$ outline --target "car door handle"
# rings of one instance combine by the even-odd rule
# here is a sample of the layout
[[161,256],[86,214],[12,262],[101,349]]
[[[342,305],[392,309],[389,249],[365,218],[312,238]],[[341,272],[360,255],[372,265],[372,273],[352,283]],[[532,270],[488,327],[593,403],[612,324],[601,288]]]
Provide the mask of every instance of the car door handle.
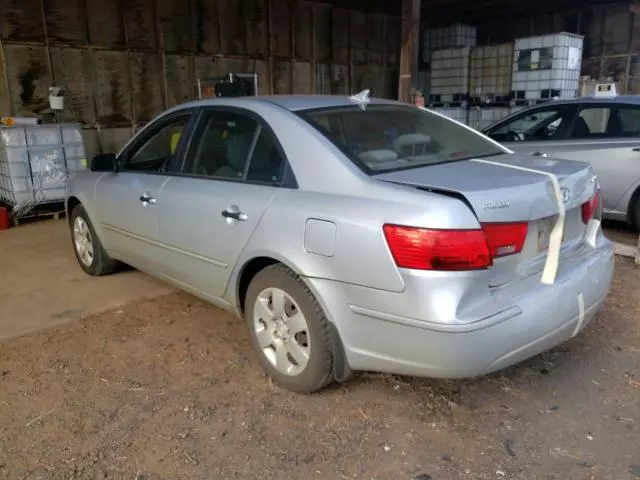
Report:
[[640,147],[636,147],[631,150],[635,152],[640,152]]
[[144,194],[140,196],[139,200],[144,206],[153,205],[156,203],[156,199],[150,195],[151,194],[145,192]]
[[532,152],[532,156],[539,156],[546,157],[547,155],[547,154],[543,152],[538,151],[533,153]]
[[230,219],[240,221],[246,221],[248,218],[247,214],[237,211],[228,209],[222,211],[222,216],[227,219]]

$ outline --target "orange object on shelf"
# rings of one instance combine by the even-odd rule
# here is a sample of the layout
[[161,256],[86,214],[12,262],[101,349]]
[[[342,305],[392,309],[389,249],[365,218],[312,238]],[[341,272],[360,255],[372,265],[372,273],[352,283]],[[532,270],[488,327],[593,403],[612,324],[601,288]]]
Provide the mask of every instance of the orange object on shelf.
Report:
[[11,224],[9,213],[8,209],[4,207],[0,207],[0,231],[6,230],[6,229],[10,228]]

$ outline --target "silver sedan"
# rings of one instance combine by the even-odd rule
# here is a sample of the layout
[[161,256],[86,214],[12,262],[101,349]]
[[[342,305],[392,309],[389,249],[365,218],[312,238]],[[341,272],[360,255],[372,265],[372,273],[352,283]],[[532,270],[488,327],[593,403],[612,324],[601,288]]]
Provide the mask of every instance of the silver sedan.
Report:
[[486,128],[484,133],[503,144],[516,153],[583,161],[588,163],[593,167],[602,188],[602,198],[603,216],[608,219],[625,221],[640,230],[640,96],[628,96],[623,95],[610,98],[585,97],[571,100],[556,100],[522,110]]
[[477,376],[507,367],[574,337],[590,322],[609,290],[613,272],[613,252],[599,225],[599,182],[588,164],[518,156],[470,128],[432,112],[406,104],[369,98],[366,92],[352,97],[312,96],[247,97],[199,101],[175,107],[149,123],[117,154],[100,155],[91,161],[91,170],[75,175],[69,182],[66,202],[74,247],[81,268],[93,276],[113,273],[123,262],[175,285],[244,319],[259,360],[268,374],[283,387],[299,392],[312,392],[361,370],[446,378]]

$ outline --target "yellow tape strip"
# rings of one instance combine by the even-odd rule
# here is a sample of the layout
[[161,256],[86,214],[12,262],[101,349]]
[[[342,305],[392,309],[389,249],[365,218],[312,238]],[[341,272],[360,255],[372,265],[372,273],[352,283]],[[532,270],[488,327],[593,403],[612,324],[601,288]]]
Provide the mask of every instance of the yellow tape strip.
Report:
[[556,277],[559,264],[559,260],[565,221],[566,211],[562,198],[559,181],[554,174],[544,171],[481,159],[473,159],[474,162],[489,164],[542,175],[547,176],[551,181],[556,202],[558,209],[558,216],[550,236],[547,258],[542,276],[541,283],[549,285],[553,285]]

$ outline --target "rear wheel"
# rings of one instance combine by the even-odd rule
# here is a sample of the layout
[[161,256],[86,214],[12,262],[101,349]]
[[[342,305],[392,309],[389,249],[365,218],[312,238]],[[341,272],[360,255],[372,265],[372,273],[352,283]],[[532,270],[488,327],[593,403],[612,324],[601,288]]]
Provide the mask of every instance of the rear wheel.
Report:
[[245,318],[248,324],[252,343],[257,353],[261,364],[269,376],[286,389],[300,393],[310,393],[322,389],[333,381],[333,360],[331,334],[327,318],[313,294],[296,274],[281,264],[277,264],[260,271],[252,280],[248,289],[245,304]]
[[78,262],[83,270],[90,275],[97,276],[106,275],[111,273],[116,270],[119,263],[110,258],[104,249],[93,227],[83,206],[78,204],[72,211],[70,223],[74,250]]

